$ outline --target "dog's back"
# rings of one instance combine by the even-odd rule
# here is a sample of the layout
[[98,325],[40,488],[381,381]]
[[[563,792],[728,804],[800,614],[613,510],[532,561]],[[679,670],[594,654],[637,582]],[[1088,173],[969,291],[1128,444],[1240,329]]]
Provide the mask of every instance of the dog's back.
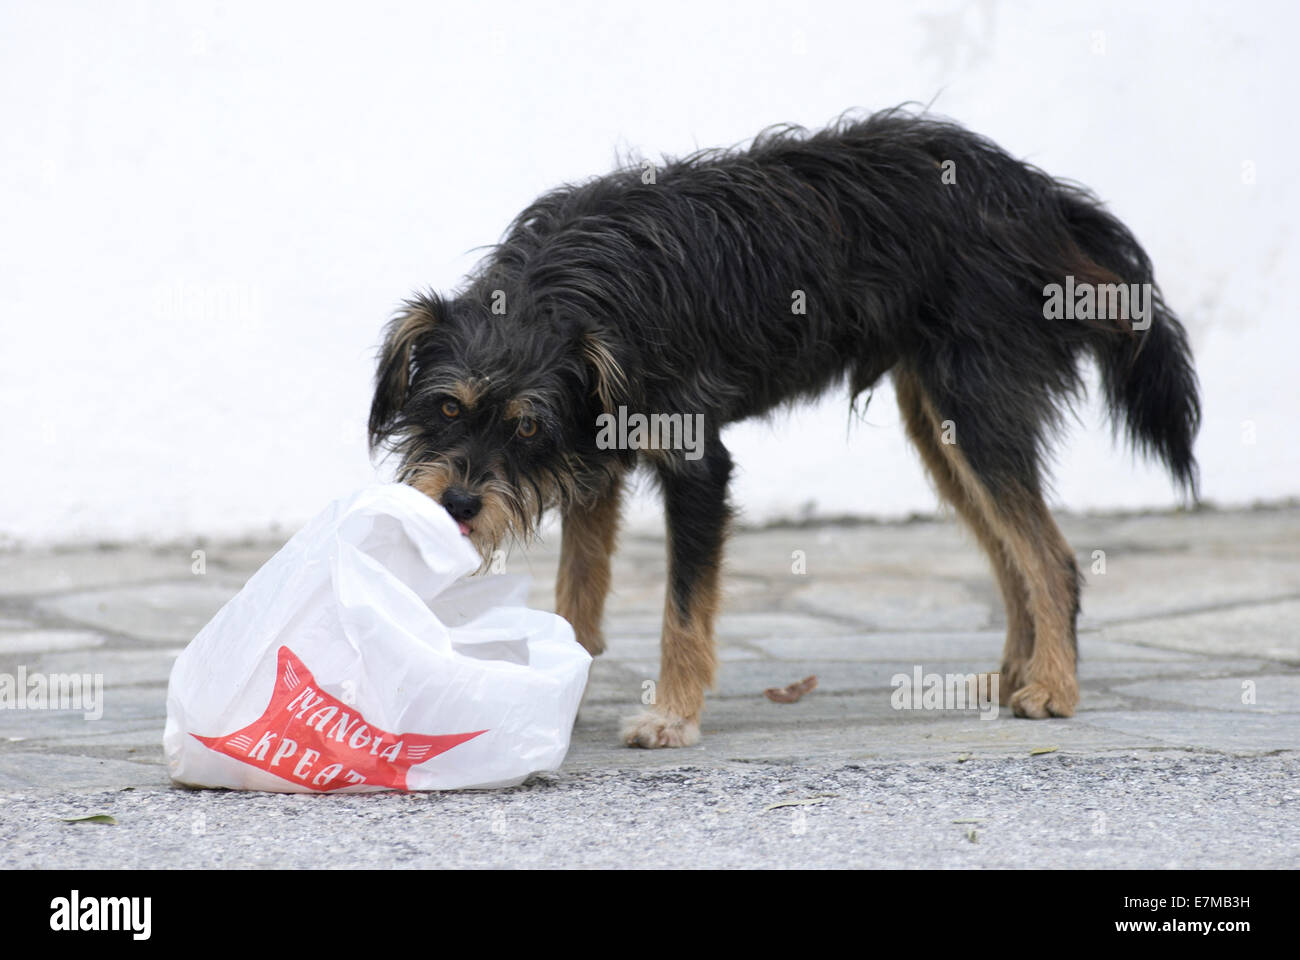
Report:
[[[1131,233],[1085,190],[1058,181],[954,123],[889,111],[805,136],[789,127],[767,132],[742,151],[706,151],[654,168],[646,164],[552,192],[522,212],[485,268],[482,281],[559,311],[615,313],[623,365],[642,370],[643,403],[652,408],[709,410],[728,422],[762,414],[781,403],[814,396],[845,376],[855,397],[901,360],[913,367],[954,417],[994,427],[988,436],[970,436],[971,452],[990,475],[1021,474],[1038,466],[1024,451],[1042,451],[1046,433],[1081,383],[1077,363],[1084,352],[1097,357],[1112,414],[1126,420],[1135,446],[1163,457],[1180,483],[1195,488],[1191,443],[1200,414],[1184,330],[1158,294],[1149,260]],[[1150,290],[1149,332],[1138,338],[1123,317],[1044,317],[1045,287],[1076,288],[1118,286]],[[993,408],[989,417],[964,416],[971,404]]]

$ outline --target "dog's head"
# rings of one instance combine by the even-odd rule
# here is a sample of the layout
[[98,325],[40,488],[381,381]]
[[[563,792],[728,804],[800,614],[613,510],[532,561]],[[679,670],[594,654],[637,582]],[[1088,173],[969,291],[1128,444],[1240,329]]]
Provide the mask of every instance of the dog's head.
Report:
[[492,303],[467,294],[450,300],[431,294],[410,299],[388,326],[380,353],[369,423],[371,449],[392,449],[401,457],[397,476],[445,507],[486,560],[504,540],[530,538],[545,509],[589,502],[606,490],[621,452],[596,447],[596,417],[616,404],[627,380],[611,346],[591,328],[546,314],[523,319],[493,313]]

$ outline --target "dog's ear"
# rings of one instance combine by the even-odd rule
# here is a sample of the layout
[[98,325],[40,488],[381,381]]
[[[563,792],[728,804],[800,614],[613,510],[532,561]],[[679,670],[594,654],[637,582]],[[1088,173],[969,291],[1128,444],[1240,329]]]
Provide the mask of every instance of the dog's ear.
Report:
[[372,451],[379,446],[405,402],[415,364],[415,349],[419,341],[431,332],[445,315],[445,302],[435,294],[426,294],[407,300],[402,309],[386,326],[384,343],[379,353],[375,382],[375,391],[369,415],[369,440]]
[[627,402],[627,377],[608,341],[598,331],[586,330],[580,335],[579,345],[590,375],[591,392],[598,399],[603,410],[608,413],[616,413],[618,404]]

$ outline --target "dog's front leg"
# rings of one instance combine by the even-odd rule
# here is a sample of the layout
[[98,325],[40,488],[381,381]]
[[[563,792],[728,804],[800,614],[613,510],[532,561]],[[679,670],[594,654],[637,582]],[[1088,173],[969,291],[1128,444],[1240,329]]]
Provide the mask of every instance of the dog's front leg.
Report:
[[605,647],[602,626],[603,611],[610,584],[610,562],[615,543],[620,513],[622,478],[616,478],[605,493],[594,504],[574,505],[563,517],[561,555],[556,584],[557,612],[572,624],[577,639],[593,657],[602,653]]
[[660,467],[659,474],[664,497],[668,538],[668,578],[661,646],[661,668],[652,708],[624,723],[623,738],[628,745],[650,748],[688,746],[697,743],[705,690],[713,685],[716,666],[714,623],[718,605],[721,556],[730,515],[727,503],[727,487],[732,464],[726,449],[715,441],[700,460],[675,460]]

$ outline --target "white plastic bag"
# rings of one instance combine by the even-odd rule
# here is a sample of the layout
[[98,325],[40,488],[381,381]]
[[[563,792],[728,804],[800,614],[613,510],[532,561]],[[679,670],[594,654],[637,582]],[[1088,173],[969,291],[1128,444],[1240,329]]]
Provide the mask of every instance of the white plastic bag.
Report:
[[445,510],[408,485],[370,486],[326,509],[287,543],[203,629],[177,659],[170,676],[164,746],[171,778],[185,785],[290,792],[365,792],[385,789],[426,790],[514,785],[534,772],[558,769],[566,753],[591,659],[562,617],[525,608],[526,579],[497,574],[464,579],[481,561]]

